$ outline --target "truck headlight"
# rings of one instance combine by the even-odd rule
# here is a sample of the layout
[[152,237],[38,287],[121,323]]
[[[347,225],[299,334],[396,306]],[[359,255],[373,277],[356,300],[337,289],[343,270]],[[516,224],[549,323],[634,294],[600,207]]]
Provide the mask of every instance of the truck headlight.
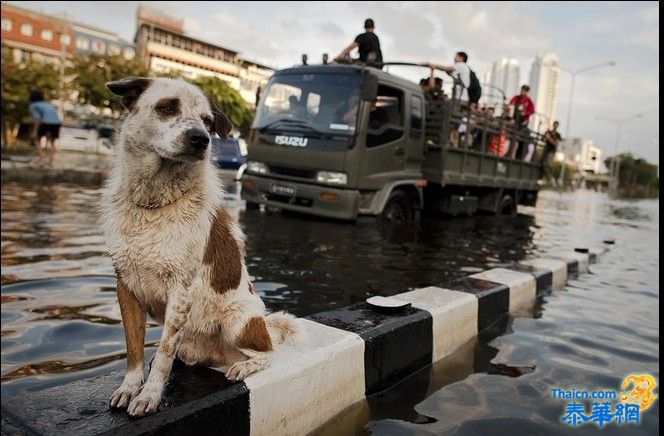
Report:
[[317,182],[321,183],[334,184],[345,185],[347,182],[347,176],[345,173],[335,172],[321,171],[317,173],[316,178]]
[[259,174],[267,174],[268,172],[268,168],[264,163],[255,161],[251,161],[247,163],[247,167],[246,171],[249,172]]
[[247,144],[245,140],[241,138],[239,138],[238,141],[240,152],[242,156],[246,156],[248,152],[247,148]]

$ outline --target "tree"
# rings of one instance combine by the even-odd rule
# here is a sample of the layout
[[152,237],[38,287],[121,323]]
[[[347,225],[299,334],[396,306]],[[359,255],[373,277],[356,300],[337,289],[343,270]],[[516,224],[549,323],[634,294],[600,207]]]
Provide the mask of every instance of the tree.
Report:
[[254,112],[247,104],[238,91],[234,89],[225,81],[217,77],[201,76],[189,81],[193,84],[199,87],[210,95],[218,106],[228,117],[236,128],[238,128],[242,134],[246,134],[249,130],[253,120]]
[[76,95],[77,103],[88,104],[100,108],[110,108],[115,115],[119,115],[123,109],[120,99],[113,95],[106,86],[107,82],[120,79],[127,76],[148,76],[148,70],[138,58],[128,60],[120,55],[116,56],[92,54],[77,56],[67,70],[67,76],[71,78],[71,88]]
[[650,197],[659,193],[659,187],[658,166],[650,163],[643,159],[634,157],[631,153],[621,153],[620,155],[610,157],[605,160],[605,164],[609,169],[613,160],[618,159],[618,190],[623,195],[631,197]]
[[59,74],[58,66],[54,64],[38,62],[31,60],[17,62],[10,50],[2,49],[2,76],[1,80],[2,100],[2,119],[3,143],[10,145],[16,137],[21,123],[25,121],[28,116],[29,95],[32,90],[42,90],[47,101],[58,97]]

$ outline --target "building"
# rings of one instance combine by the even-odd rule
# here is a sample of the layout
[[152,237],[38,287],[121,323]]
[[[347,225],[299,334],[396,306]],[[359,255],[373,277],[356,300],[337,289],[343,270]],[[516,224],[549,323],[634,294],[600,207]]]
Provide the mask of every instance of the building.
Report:
[[580,171],[589,172],[596,174],[600,173],[604,168],[601,159],[602,151],[597,147],[595,147],[592,140],[583,138],[572,138],[569,140],[563,140],[560,145],[557,153],[557,159],[560,160],[564,159],[567,165],[575,167]]
[[73,33],[75,52],[78,54],[87,54],[89,53],[104,54],[113,56],[120,55],[129,60],[134,59],[136,55],[134,44],[123,40],[115,33],[104,30],[80,23],[72,23],[71,28]]
[[510,98],[518,92],[520,85],[520,69],[518,61],[514,59],[503,58],[494,62],[485,77],[487,86],[483,87],[484,104],[498,108],[504,103],[508,102]]
[[62,18],[44,14],[3,2],[1,10],[1,34],[3,51],[9,49],[17,61],[32,59],[44,62],[59,62],[60,58],[74,55],[73,35],[71,25]]
[[274,70],[266,66],[242,58],[237,51],[184,34],[182,21],[140,5],[137,12],[137,28],[135,41],[138,54],[152,72],[157,73],[177,72],[181,75],[190,78],[201,76],[215,76],[224,80],[237,90],[250,105],[255,104],[257,87],[264,87]]
[[121,55],[128,60],[133,59],[136,55],[133,43],[122,40],[116,33],[73,21],[64,16],[53,16],[30,10],[10,4],[2,3],[2,43],[4,47],[11,49],[17,61],[31,59],[49,62],[58,62],[63,55],[68,58],[76,54],[94,53],[112,55]]
[[558,79],[559,75],[558,58],[556,54],[552,53],[545,53],[537,55],[533,62],[530,73],[530,86],[531,90],[530,94],[535,104],[535,114],[531,119],[529,127],[534,130],[542,132],[548,129],[552,124],[554,120],[557,108],[558,96]]

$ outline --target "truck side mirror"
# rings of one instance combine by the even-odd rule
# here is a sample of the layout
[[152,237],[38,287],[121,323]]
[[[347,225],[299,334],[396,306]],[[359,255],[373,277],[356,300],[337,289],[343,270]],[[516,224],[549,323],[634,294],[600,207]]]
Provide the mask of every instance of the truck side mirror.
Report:
[[373,101],[376,99],[378,92],[378,79],[375,75],[369,74],[365,74],[362,87],[362,91],[361,96],[362,100],[367,101]]

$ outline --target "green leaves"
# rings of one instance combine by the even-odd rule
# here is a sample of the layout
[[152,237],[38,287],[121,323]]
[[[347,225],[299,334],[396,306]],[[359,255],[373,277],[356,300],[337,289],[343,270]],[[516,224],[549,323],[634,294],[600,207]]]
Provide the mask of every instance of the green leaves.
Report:
[[89,104],[99,108],[109,108],[118,115],[123,109],[120,99],[113,95],[105,86],[106,82],[120,79],[127,76],[148,76],[148,69],[137,59],[127,60],[119,55],[115,56],[91,54],[75,56],[70,66],[66,70],[66,74],[70,81],[68,87],[71,91],[71,95],[81,104]]
[[210,94],[219,108],[223,111],[233,124],[237,128],[245,135],[248,131],[254,118],[254,112],[247,104],[238,91],[233,88],[225,81],[216,77],[198,77],[189,82],[199,87],[205,92]]
[[2,118],[4,122],[12,124],[19,123],[29,116],[28,109],[30,91],[39,89],[43,91],[47,100],[58,98],[59,82],[59,68],[57,64],[43,63],[30,60],[25,62],[16,62],[10,49],[2,49],[2,78],[1,82],[2,100]]

